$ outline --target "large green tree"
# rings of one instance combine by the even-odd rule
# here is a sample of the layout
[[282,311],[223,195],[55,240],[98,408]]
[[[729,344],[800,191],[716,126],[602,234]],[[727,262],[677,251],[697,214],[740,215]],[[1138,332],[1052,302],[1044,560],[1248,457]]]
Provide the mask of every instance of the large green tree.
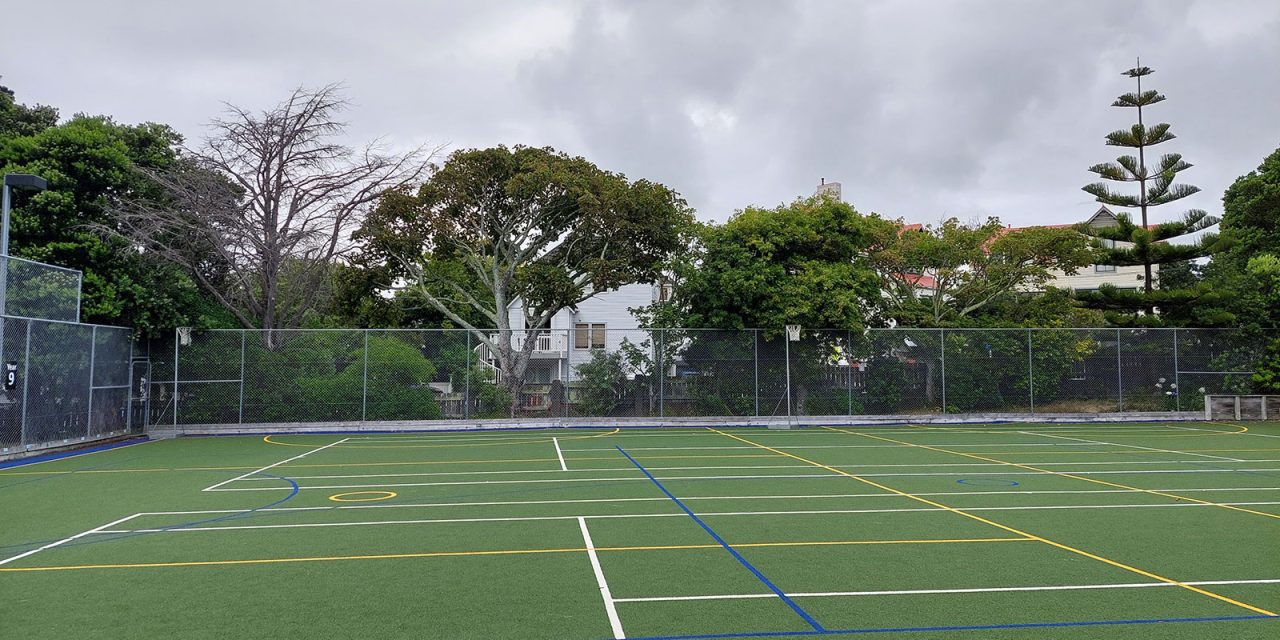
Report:
[[[205,325],[218,322],[216,311],[182,271],[162,263],[125,242],[106,238],[94,228],[112,225],[108,209],[111,198],[126,197],[149,200],[159,197],[158,189],[139,169],[160,169],[175,163],[180,136],[167,126],[158,124],[122,125],[108,117],[78,115],[59,125],[57,111],[47,106],[26,107],[15,102],[10,91],[0,89],[0,172],[34,173],[49,179],[49,191],[33,194],[16,190],[11,225],[11,255],[83,271],[82,321],[132,326],[147,334],[180,324]],[[10,298],[23,295],[16,282]]]
[[870,255],[880,279],[888,314],[904,325],[943,326],[959,323],[1001,299],[1041,290],[1054,278],[1054,270],[1071,274],[1094,260],[1088,239],[1073,230],[1037,227],[1009,230],[993,217],[981,224],[965,224],[952,217],[937,226],[905,227],[880,227],[880,234]]
[[[1088,169],[1105,181],[1124,184],[1137,184],[1137,194],[1116,189],[1101,181],[1086,185],[1082,188],[1102,204],[1139,210],[1139,223],[1127,213],[1118,214],[1119,224],[1111,227],[1093,228],[1083,224],[1077,230],[1100,239],[1098,264],[1125,266],[1143,265],[1144,269],[1144,293],[1148,295],[1133,310],[1153,311],[1163,299],[1151,295],[1155,289],[1154,270],[1159,265],[1199,258],[1211,252],[1213,236],[1206,236],[1195,242],[1170,242],[1176,239],[1204,230],[1218,222],[1216,218],[1199,209],[1188,210],[1175,220],[1154,224],[1150,221],[1150,209],[1172,203],[1197,193],[1198,187],[1175,182],[1176,175],[1192,167],[1179,153],[1167,153],[1156,157],[1152,149],[1175,138],[1168,123],[1147,124],[1144,110],[1165,100],[1165,96],[1154,90],[1143,90],[1142,79],[1155,72],[1140,64],[1122,74],[1135,80],[1137,91],[1120,95],[1113,103],[1114,107],[1136,110],[1137,123],[1128,128],[1114,131],[1106,136],[1106,144],[1133,150],[1137,155],[1124,154],[1114,161],[1094,165]],[[1117,298],[1109,302],[1089,299],[1091,304],[1115,307],[1128,304],[1129,296],[1122,300]]]
[[881,230],[890,223],[873,216],[864,216],[846,203],[829,198],[813,198],[770,209],[747,207],[722,224],[702,227],[700,259],[688,264],[677,295],[687,311],[686,326],[726,329],[760,328],[779,335],[787,323],[813,328],[859,330],[879,312],[880,284],[868,255]]
[[521,329],[536,331],[546,327],[555,313],[625,284],[656,282],[662,275],[662,266],[687,247],[693,213],[677,193],[660,184],[605,171],[585,159],[546,148],[500,147],[453,152],[414,195],[403,191],[388,194],[355,236],[365,246],[358,262],[380,270],[389,288],[398,279],[455,325],[468,329],[476,342],[490,349],[515,408],[536,340],[525,340]]

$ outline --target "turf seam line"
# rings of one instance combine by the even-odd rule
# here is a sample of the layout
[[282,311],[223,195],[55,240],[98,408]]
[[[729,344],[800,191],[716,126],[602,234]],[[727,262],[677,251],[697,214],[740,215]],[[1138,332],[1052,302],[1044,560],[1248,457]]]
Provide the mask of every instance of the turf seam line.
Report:
[[[1030,533],[935,501],[920,497],[832,467],[815,462],[787,452],[751,441],[744,438],[708,427],[710,431],[792,458],[881,489],[931,505],[1012,533],[1040,541],[1054,547],[1150,578],[1174,584],[1191,591],[1268,616],[1279,617],[1276,613],[1215,593],[1123,563]],[[909,444],[886,438],[878,438],[885,441]],[[863,435],[848,430],[848,434]]]
[[748,561],[713,530],[641,465],[624,450],[619,446],[614,447],[643,473],[653,484],[687,514],[706,532],[741,564],[802,618],[816,631],[825,631],[824,627]]

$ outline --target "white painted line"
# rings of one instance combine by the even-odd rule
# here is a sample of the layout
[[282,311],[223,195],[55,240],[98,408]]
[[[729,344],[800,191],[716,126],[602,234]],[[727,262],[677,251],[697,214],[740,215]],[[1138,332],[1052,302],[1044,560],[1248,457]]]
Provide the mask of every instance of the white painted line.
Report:
[[[105,529],[92,532],[104,534],[135,533],[177,533],[201,531],[254,530],[394,525],[445,524],[460,523],[548,521],[580,519],[636,519],[678,517],[686,514],[678,512],[672,513],[563,515],[557,516],[531,516],[390,520],[221,526],[123,530]],[[973,512],[1002,511],[1063,510],[1167,508],[1223,506],[1269,506],[1280,505],[1280,501],[1260,501],[1256,502],[1131,504],[1071,505],[1047,505],[955,508],[954,511]],[[904,513],[946,513],[952,510],[933,507],[909,508],[752,511],[722,512],[701,512],[699,517],[828,515]]]
[[[633,477],[585,478],[567,478],[551,480],[492,480],[412,483],[388,483],[300,486],[300,490],[325,489],[374,489],[386,487],[453,486],[562,483],[577,482],[648,482],[648,477]],[[656,479],[664,481],[688,481],[766,479],[806,479],[849,480],[846,476],[829,473],[803,474],[729,475],[707,476],[663,476]],[[1034,476],[1048,477],[1049,473],[1013,471],[1006,472],[986,471],[968,472],[918,473],[859,473],[858,476],[867,478],[884,477],[929,477]],[[1181,469],[1177,470],[1125,470],[1095,471],[1057,470],[1056,473],[1068,473],[1076,475],[1117,475],[1161,474],[1174,475],[1204,473],[1230,473],[1234,471],[1221,469]],[[292,486],[205,489],[208,491],[233,492],[252,491],[292,491]],[[1280,468],[1264,468],[1240,470],[1250,472],[1280,472]]]
[[4,565],[33,555],[42,551],[48,550],[89,535],[100,533],[113,526],[123,523],[141,515],[140,513],[133,514],[68,537],[19,554],[0,561],[0,565]]
[[615,639],[622,639],[626,637],[615,607],[615,602],[612,596],[597,555],[596,550],[584,518],[577,518],[591,564],[596,578],[606,611]]
[[[1122,589],[1172,587],[1184,585],[1199,586],[1251,585],[1256,584],[1279,584],[1280,579],[1185,581],[1177,583],[1164,582],[1038,586],[974,588],[873,591],[818,592],[808,593],[788,593],[788,597],[828,597],[953,594],[1082,590],[1105,589]],[[616,598],[614,602],[657,602],[777,598],[775,593],[758,593],[756,594],[742,594],[625,598]]]
[[565,462],[562,451],[558,442],[558,438],[553,437],[552,439],[561,468],[562,471],[567,471],[569,470]]
[[[421,503],[387,503],[305,507],[278,507],[257,510],[263,512],[290,512],[379,509],[474,507],[479,506],[508,506],[643,502],[665,502],[670,500],[664,497],[622,498],[463,502]],[[1151,491],[1209,492],[1252,491],[1280,491],[1280,487],[1229,487],[1225,488],[1180,488],[1143,490],[1131,489],[1041,490],[1017,491],[981,491],[925,492],[912,494],[919,496],[1035,495],[1058,494],[1066,495],[1144,493]],[[684,496],[683,501],[706,500],[794,500],[872,498],[902,498],[898,495],[890,493],[857,493],[849,494],[759,495],[705,496]],[[245,509],[166,511],[145,512],[139,515],[193,515],[239,513],[251,510]]]
[[[471,476],[560,473],[567,471],[574,473],[612,472],[638,474],[634,467],[618,467],[614,468],[555,469],[486,471],[412,472],[334,475],[289,475],[294,480],[380,478],[403,477]],[[1200,461],[1186,460],[1123,460],[1119,461],[1075,461],[1029,462],[1017,464],[1044,466],[1069,465],[1085,466],[1179,464],[1204,464]],[[704,470],[808,469],[813,465],[769,464],[763,465],[660,466],[646,467],[650,471]],[[1012,463],[939,463],[935,464],[867,464],[829,465],[838,468],[851,469],[890,468],[991,467],[1008,467]],[[1242,460],[1239,462],[1269,463],[1280,462],[1280,458],[1279,459]],[[251,478],[241,479],[246,482],[257,481],[275,481],[275,478]],[[1248,471],[1249,469],[1231,471]]]
[[1222,456],[1218,456],[1200,453],[1150,447],[1128,444],[1123,444],[1089,439],[1085,439],[1027,431],[1022,431],[1026,434],[1090,444],[1122,447],[1150,451],[1207,458],[1225,461],[1238,462],[1246,462],[1246,460]]
[[[218,488],[224,485],[240,480],[269,469],[291,462],[336,445],[345,442],[351,438],[345,438],[331,443],[308,451],[301,454],[266,466],[218,483],[202,489],[205,492],[219,490]],[[284,488],[292,490],[292,486]]]

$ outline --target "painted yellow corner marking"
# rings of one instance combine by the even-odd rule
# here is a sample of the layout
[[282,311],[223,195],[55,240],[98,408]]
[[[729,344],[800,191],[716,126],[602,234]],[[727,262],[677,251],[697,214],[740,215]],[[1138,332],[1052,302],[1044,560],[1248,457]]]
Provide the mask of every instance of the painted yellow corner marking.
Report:
[[1166,577],[1037,535],[925,498],[864,478],[860,476],[734,435],[712,428],[707,428],[711,431],[739,441],[855,480],[874,487],[992,526],[1010,533],[1030,539],[1149,578],[1173,585],[1267,616],[1280,617],[1279,614],[1170,578]]

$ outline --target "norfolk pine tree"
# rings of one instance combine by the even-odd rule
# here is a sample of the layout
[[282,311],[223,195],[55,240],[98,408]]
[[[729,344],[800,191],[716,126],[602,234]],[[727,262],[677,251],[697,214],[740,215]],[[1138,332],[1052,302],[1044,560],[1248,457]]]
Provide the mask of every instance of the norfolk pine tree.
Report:
[[[1104,180],[1121,183],[1138,183],[1137,195],[1114,190],[1105,182],[1096,182],[1082,187],[1100,202],[1109,206],[1138,209],[1142,224],[1135,224],[1128,212],[1119,214],[1117,226],[1094,229],[1082,224],[1078,230],[1099,239],[1099,264],[1144,267],[1143,293],[1138,296],[1122,296],[1110,288],[1082,298],[1087,305],[1105,308],[1128,307],[1132,312],[1142,308],[1151,314],[1164,296],[1154,294],[1153,266],[1198,258],[1210,254],[1211,236],[1193,244],[1172,244],[1166,241],[1203,230],[1217,223],[1218,219],[1198,209],[1185,211],[1179,220],[1152,225],[1149,218],[1151,208],[1175,202],[1198,192],[1198,187],[1174,182],[1176,175],[1192,166],[1177,153],[1166,153],[1156,159],[1149,149],[1175,138],[1166,122],[1147,127],[1143,109],[1165,100],[1165,96],[1154,90],[1142,88],[1142,78],[1153,73],[1152,68],[1141,66],[1140,62],[1122,74],[1136,80],[1137,91],[1119,96],[1111,106],[1137,109],[1137,122],[1128,129],[1118,130],[1106,135],[1106,145],[1136,150],[1137,155],[1121,155],[1116,161],[1094,165],[1088,169]],[[1130,246],[1101,246],[1103,240],[1130,243]]]

